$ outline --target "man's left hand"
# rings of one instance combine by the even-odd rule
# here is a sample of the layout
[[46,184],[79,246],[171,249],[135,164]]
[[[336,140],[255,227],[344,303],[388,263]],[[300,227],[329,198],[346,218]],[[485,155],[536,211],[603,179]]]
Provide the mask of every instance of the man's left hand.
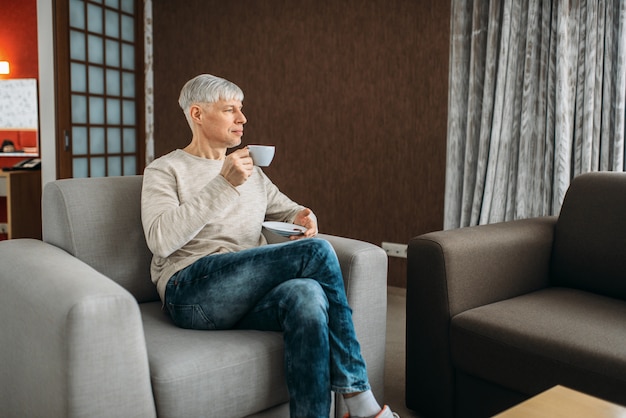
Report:
[[294,224],[298,225],[303,226],[308,229],[301,235],[290,236],[290,240],[295,240],[303,238],[310,238],[314,236],[318,233],[317,223],[315,217],[312,212],[309,208],[305,208],[296,215],[294,219]]

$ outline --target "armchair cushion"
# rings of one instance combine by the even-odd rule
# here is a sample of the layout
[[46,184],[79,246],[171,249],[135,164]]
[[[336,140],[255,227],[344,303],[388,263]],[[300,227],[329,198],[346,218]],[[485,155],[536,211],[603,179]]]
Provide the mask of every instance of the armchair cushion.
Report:
[[567,382],[586,392],[600,392],[619,399],[626,384],[626,359],[623,349],[626,345],[626,335],[623,331],[626,314],[626,302],[571,288],[551,287],[508,300],[487,305],[461,313],[452,319],[450,337],[451,353],[454,364],[466,373],[490,382],[506,382],[509,388],[522,393],[539,393],[562,382]]
[[179,417],[195,417],[206,416],[207,412],[216,417],[236,416],[243,417],[273,405],[277,405],[289,401],[283,371],[283,346],[282,333],[254,331],[203,331],[189,330],[173,327],[171,321],[162,310],[159,302],[140,304],[148,349],[153,390],[156,394],[157,409],[160,416]]
[[573,287],[626,300],[626,173],[616,173],[596,172],[577,177],[568,190],[556,225],[551,267],[553,285]]
[[127,177],[71,179],[55,181],[46,185],[43,194],[43,240],[65,250],[124,287],[140,302],[155,301],[160,300],[156,289],[150,278],[149,266],[152,255],[147,246],[141,225],[140,210],[140,200],[142,176],[131,176]]

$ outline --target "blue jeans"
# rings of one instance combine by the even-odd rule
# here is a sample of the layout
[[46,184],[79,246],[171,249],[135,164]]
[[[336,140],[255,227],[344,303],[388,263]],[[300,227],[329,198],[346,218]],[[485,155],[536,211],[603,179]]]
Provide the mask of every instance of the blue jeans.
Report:
[[339,263],[332,247],[327,241],[315,238],[262,246],[234,253],[216,254],[204,257],[174,275],[168,282],[165,295],[167,308],[176,325],[183,328],[214,330],[221,329],[250,329],[280,331],[284,332],[285,354],[284,362],[290,399],[290,417],[328,418],[330,408],[330,390],[340,393],[360,392],[370,389],[364,360],[361,355],[352,320],[352,311],[348,304]]

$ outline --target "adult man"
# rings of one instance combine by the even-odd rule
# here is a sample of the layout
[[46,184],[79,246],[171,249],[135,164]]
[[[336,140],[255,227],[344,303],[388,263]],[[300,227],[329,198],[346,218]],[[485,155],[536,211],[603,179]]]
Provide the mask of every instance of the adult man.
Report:
[[[153,253],[152,276],[163,302],[173,321],[180,327],[198,329],[254,329],[283,331],[285,344],[285,366],[292,417],[329,417],[330,390],[343,394],[352,417],[394,417],[388,406],[381,410],[370,390],[365,366],[355,334],[338,261],[329,242],[314,238],[317,233],[317,221],[311,210],[295,203],[279,191],[260,168],[254,166],[246,148],[236,150],[227,155],[227,150],[240,145],[246,119],[242,111],[243,92],[236,85],[219,77],[203,74],[187,82],[181,91],[179,101],[193,134],[191,141],[184,149],[176,150],[154,161],[145,169],[142,196],[142,220],[148,245]],[[290,222],[306,227],[305,233],[284,244],[268,245],[261,232],[263,220]]]

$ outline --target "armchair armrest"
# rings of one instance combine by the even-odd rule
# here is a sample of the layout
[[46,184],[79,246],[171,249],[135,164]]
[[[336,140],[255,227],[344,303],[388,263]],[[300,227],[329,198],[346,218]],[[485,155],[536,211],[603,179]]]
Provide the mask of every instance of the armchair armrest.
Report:
[[4,390],[0,392],[0,401],[7,416],[89,416],[93,417],[116,416],[152,417],[156,415],[151,388],[144,334],[137,302],[126,290],[63,250],[41,241],[25,239],[0,242],[0,285],[0,310],[3,319],[0,323],[0,377]]
[[406,401],[408,406],[426,415],[443,416],[452,416],[454,378],[453,367],[450,361],[449,332],[450,320],[458,313],[480,306],[526,293],[547,286],[549,279],[549,265],[556,217],[542,217],[424,234],[409,241],[407,267],[407,339],[406,368],[407,390]]
[[[555,217],[542,217],[424,234],[411,240],[408,247],[407,278],[407,293],[409,285],[418,285],[420,294],[428,293],[432,297],[433,293],[445,292],[450,317],[469,309],[526,293],[546,286],[549,278],[549,263],[554,233]],[[425,293],[424,285],[429,288]]]

